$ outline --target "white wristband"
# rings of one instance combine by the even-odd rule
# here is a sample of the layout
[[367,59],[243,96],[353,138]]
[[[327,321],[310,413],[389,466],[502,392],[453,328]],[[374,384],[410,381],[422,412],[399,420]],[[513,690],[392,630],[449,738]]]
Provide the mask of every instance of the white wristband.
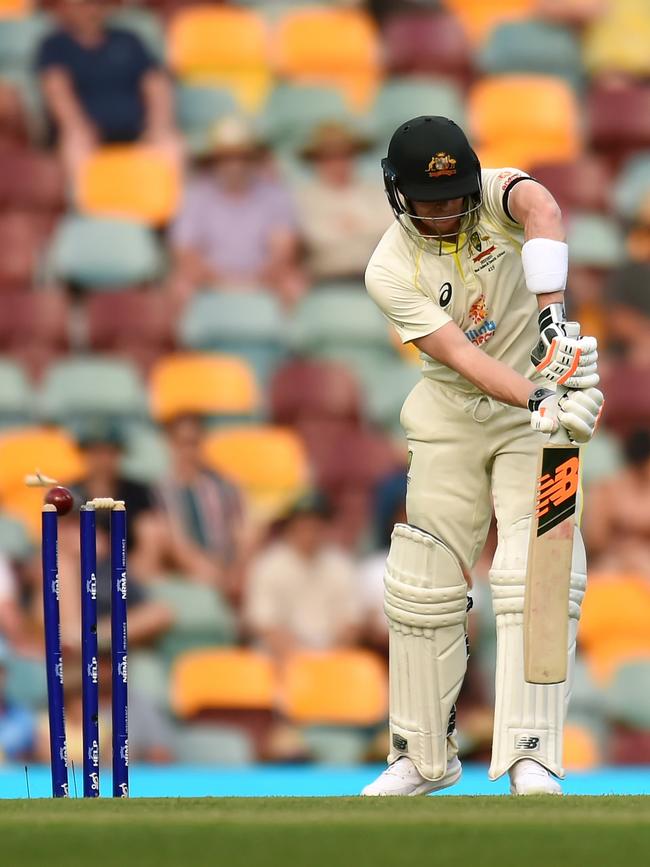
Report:
[[533,238],[525,243],[522,248],[521,253],[524,274],[527,287],[532,294],[542,294],[565,291],[566,286],[568,267],[568,245],[564,242],[542,238]]

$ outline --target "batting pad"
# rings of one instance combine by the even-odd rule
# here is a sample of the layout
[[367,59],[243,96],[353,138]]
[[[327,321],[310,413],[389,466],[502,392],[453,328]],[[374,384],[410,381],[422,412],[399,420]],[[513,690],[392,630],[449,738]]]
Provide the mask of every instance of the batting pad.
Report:
[[424,779],[437,780],[445,775],[448,760],[457,754],[453,709],[465,675],[467,658],[466,635],[467,586],[459,563],[454,554],[439,540],[425,532],[405,524],[397,524],[394,529],[385,572],[385,607],[390,629],[390,724],[391,746],[388,763],[408,754]]
[[565,683],[544,685],[527,683],[524,678],[523,651],[523,619],[526,564],[530,526],[529,519],[514,524],[510,533],[500,539],[490,573],[490,579],[497,630],[496,694],[492,757],[489,775],[492,780],[504,774],[517,760],[524,758],[534,759],[558,777],[563,778],[562,751],[564,722],[571,694],[578,622],[586,585],[586,555],[580,531],[575,527],[571,578],[570,582],[568,674]]

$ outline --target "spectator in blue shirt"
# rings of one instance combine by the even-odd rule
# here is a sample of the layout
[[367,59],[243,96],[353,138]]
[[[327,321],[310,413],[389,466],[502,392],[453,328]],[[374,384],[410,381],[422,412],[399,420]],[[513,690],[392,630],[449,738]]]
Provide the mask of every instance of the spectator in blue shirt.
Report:
[[178,155],[174,130],[171,88],[166,74],[141,40],[134,33],[106,25],[106,5],[100,0],[59,0],[57,7],[58,28],[43,40],[38,51],[36,62],[45,102],[67,171],[73,174],[81,161],[100,143],[124,143],[144,140],[167,149]]

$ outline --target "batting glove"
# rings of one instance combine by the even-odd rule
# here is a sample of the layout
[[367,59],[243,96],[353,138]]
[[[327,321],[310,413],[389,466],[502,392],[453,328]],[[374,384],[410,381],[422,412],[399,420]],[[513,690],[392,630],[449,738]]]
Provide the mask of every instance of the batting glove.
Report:
[[534,391],[527,404],[531,412],[531,428],[544,433],[553,433],[561,427],[566,430],[570,441],[575,444],[583,444],[589,441],[593,436],[601,414],[604,402],[603,393],[596,388],[589,388],[567,391],[559,395],[549,389],[539,388]]
[[564,322],[564,309],[562,304],[551,304],[540,311],[538,319],[540,330],[539,341],[531,353],[531,360],[535,367],[548,381],[562,385],[569,389],[586,389],[596,386],[600,380],[597,371],[597,341],[595,337],[579,337],[580,326],[577,322]]

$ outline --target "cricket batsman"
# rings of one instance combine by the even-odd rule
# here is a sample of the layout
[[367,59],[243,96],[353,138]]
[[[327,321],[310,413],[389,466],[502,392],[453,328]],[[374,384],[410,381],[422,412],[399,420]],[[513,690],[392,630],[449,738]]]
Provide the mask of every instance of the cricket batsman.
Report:
[[577,525],[574,532],[569,611],[569,675],[565,683],[542,685],[525,682],[523,663],[523,616],[526,563],[538,453],[545,436],[562,426],[573,444],[587,443],[593,435],[603,401],[598,385],[596,340],[567,327],[563,302],[569,257],[560,209],[550,193],[526,173],[513,168],[483,169],[461,128],[445,117],[423,116],[404,122],[394,134],[382,165],[387,196],[397,219],[377,246],[366,271],[366,289],[406,343],[413,342],[421,352],[423,377],[406,398],[401,416],[409,447],[407,523],[395,525],[385,572],[385,609],[390,625],[390,750],[387,769],[363,791],[363,795],[418,795],[450,787],[462,776],[455,730],[455,703],[466,672],[468,577],[484,545],[494,507],[498,529],[498,544],[489,576],[497,627],[496,699],[490,779],[509,773],[511,794],[561,793],[563,724],[569,699],[578,620],[586,583],[586,553]]

